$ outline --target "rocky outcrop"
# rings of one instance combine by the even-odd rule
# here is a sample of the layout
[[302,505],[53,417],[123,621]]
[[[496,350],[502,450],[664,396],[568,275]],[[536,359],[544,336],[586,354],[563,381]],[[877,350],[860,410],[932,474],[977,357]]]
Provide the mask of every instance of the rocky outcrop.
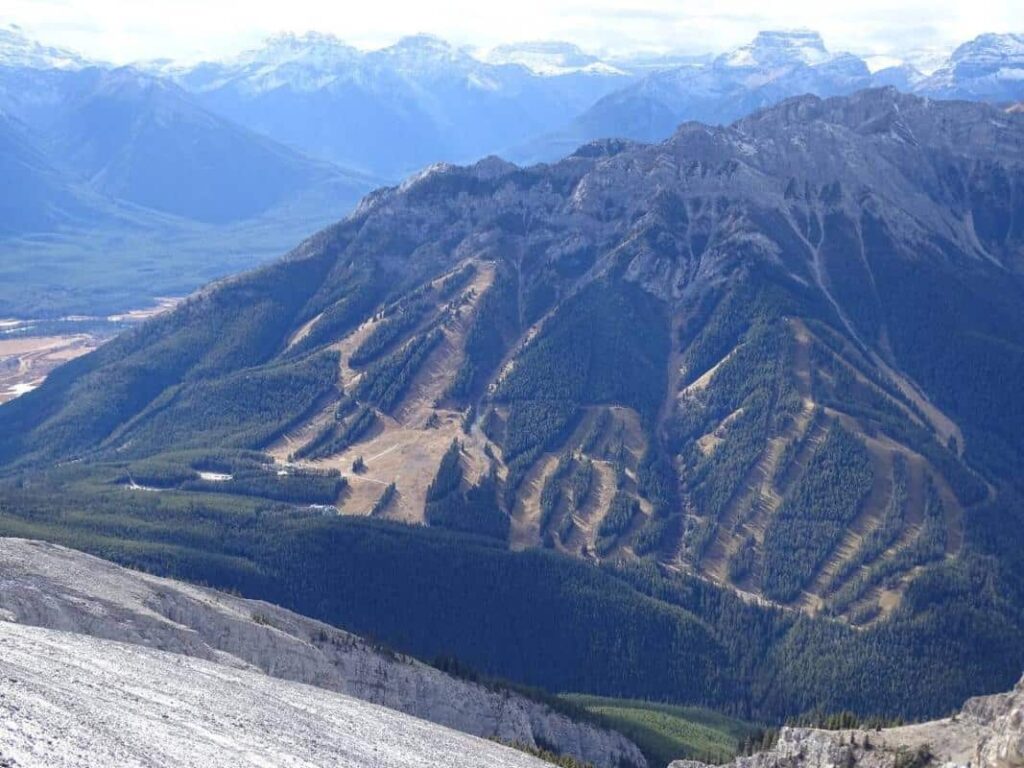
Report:
[[980,768],[1021,768],[1024,764],[1024,678],[1011,694],[1001,697],[994,712],[996,716],[992,721],[992,734],[978,745],[976,764]]
[[[780,733],[778,741],[773,749],[750,756],[738,758],[730,764],[731,768],[851,768],[858,763],[858,749],[836,738],[828,732],[804,728],[784,728]],[[689,760],[681,760],[672,762],[669,768],[708,768],[701,762]]]
[[478,736],[549,749],[574,756],[596,766],[647,765],[638,748],[620,734],[575,721],[545,705],[505,689],[489,687],[451,676],[411,658],[381,649],[356,636],[264,602],[250,600],[132,571],[73,550],[36,541],[3,538],[0,542],[0,619],[129,643],[214,662],[239,669],[257,670],[272,676],[335,691]]
[[[946,719],[880,730],[846,730],[830,731],[806,728],[782,728],[776,745],[770,750],[734,760],[728,768],[924,768],[928,766],[969,766],[973,768],[1021,768],[1024,764],[1024,678],[1011,692],[969,699],[959,714]],[[686,760],[673,762],[668,768],[708,768],[701,763]]]

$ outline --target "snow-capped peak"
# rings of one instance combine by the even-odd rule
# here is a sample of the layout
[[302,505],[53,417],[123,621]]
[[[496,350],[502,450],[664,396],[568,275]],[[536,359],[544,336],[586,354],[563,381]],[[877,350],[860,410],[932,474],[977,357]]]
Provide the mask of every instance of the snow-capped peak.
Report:
[[465,51],[452,45],[439,37],[427,34],[419,34],[402,38],[392,45],[371,53],[370,57],[387,60],[401,71],[412,73],[428,73],[440,69],[444,70],[458,64],[465,68],[470,68],[479,63]]
[[243,52],[222,62],[210,62],[195,68],[163,68],[161,72],[187,78],[192,71],[201,75],[190,87],[200,91],[214,89],[233,79],[245,83],[245,88],[254,92],[268,91],[285,86],[301,91],[316,91],[336,81],[338,77],[358,66],[363,54],[333,35],[319,32],[307,32],[302,34],[282,33],[267,37],[261,46]]
[[947,63],[952,52],[948,47],[932,46],[915,48],[899,53],[900,58],[905,62],[911,65],[916,69],[926,75],[931,75]]
[[832,59],[819,33],[811,30],[760,31],[751,43],[744,45],[719,58],[719,64],[729,67],[771,69],[802,64],[812,66],[824,63]]
[[390,50],[396,52],[409,52],[421,54],[448,55],[456,49],[447,41],[435,35],[424,33],[405,36],[384,50]]
[[525,67],[535,74],[540,75],[551,76],[582,72],[606,74],[625,74],[621,69],[584,52],[577,45],[560,41],[530,41],[520,43],[501,45],[481,54],[482,60],[495,65],[517,64]]
[[970,93],[977,97],[1005,100],[1019,97],[1024,81],[1024,34],[991,34],[982,35],[956,48],[948,61],[930,77],[926,84],[930,89],[941,93],[955,92],[959,95]]
[[322,70],[349,63],[360,56],[358,50],[332,35],[318,32],[308,32],[300,35],[292,33],[281,33],[267,38],[262,47],[244,52],[236,59],[235,64],[252,64],[257,63],[267,66],[276,66],[292,63],[300,63]]
[[954,66],[965,64],[985,65],[996,64],[1008,64],[1014,66],[1024,66],[1024,34],[998,34],[990,33],[981,35],[955,49],[950,59],[950,63]]
[[0,27],[0,66],[15,67],[24,67],[34,69],[81,69],[90,65],[89,61],[75,53],[64,49],[43,45],[27,37],[18,25],[12,24]]
[[862,57],[870,72],[874,74],[880,71],[895,69],[903,67],[907,64],[903,58],[885,54],[869,54]]

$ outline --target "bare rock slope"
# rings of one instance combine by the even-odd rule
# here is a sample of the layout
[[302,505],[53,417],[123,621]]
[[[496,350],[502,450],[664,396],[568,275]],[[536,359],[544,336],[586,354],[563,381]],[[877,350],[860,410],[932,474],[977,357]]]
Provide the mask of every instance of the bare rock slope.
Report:
[[264,602],[249,600],[121,568],[103,560],[55,545],[19,539],[0,539],[0,619],[154,648],[242,670],[260,671],[277,678],[309,684],[396,710],[481,737],[552,749],[600,766],[646,765],[636,745],[619,734],[575,721],[521,695],[456,678],[407,657],[385,651],[356,636]]
[[121,766],[201,766],[207,768],[254,766],[344,766],[348,768],[423,768],[441,765],[457,768],[538,768],[547,764],[518,751],[341,694],[203,660],[72,633],[0,622],[0,764],[7,768]]
[[[958,714],[945,719],[880,730],[842,730],[830,731],[806,728],[783,728],[775,748],[752,756],[737,758],[728,768],[892,768],[924,768],[928,766],[969,766],[973,768],[1021,768],[1024,764],[1024,678],[1011,692],[969,699]],[[702,768],[703,763],[684,760],[673,762],[668,768]]]

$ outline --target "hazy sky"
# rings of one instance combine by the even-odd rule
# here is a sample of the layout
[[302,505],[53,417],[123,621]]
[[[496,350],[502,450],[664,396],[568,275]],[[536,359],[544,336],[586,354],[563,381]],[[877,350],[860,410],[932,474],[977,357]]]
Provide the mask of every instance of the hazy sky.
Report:
[[361,47],[379,47],[407,34],[427,31],[457,43],[485,46],[520,40],[566,39],[588,49],[621,52],[637,50],[719,51],[747,41],[760,29],[808,27],[821,31],[830,49],[881,54],[907,48],[947,48],[985,31],[1024,32],[1024,0],[787,0],[780,2],[765,0],[450,0],[249,0],[240,3],[219,0],[4,0],[0,6],[0,23],[15,23],[46,43],[74,48],[93,57],[120,62],[148,58],[170,57],[191,60],[228,54],[249,47],[274,31],[327,31]]

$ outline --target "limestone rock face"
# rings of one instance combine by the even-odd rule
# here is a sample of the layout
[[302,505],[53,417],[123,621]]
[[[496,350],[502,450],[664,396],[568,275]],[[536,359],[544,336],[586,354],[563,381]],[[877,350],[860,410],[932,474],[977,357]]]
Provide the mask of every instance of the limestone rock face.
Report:
[[976,764],[981,768],[1019,768],[1024,765],[1024,678],[1010,695],[1005,696],[995,718],[992,722],[992,735],[979,745]]
[[[827,732],[806,728],[784,728],[781,732],[777,744],[772,750],[745,757],[737,758],[731,765],[735,768],[850,768],[854,763],[854,748],[835,739]],[[690,760],[673,762],[669,768],[700,768],[705,764]]]
[[[968,766],[972,768],[1021,768],[1024,764],[1024,678],[1011,692],[974,698],[966,702],[959,714],[950,718],[877,731],[860,729],[833,731],[804,728],[782,728],[776,746],[770,750],[747,757],[740,757],[729,764],[729,768],[885,768],[937,766]],[[669,768],[707,768],[695,761],[674,761]]]
[[74,633],[0,622],[0,767],[11,768],[117,766],[121,768],[259,768],[267,766],[344,766],[348,768],[425,768],[444,765],[453,768],[543,768],[546,764],[525,753],[346,695],[208,661]]
[[79,552],[43,542],[0,538],[0,620],[75,633],[144,646],[335,691],[481,737],[534,746],[543,746],[599,766],[647,765],[637,746],[620,734],[575,721],[535,701],[503,689],[494,689],[449,675],[413,659],[379,649],[362,638],[264,602],[249,600],[129,570]]

